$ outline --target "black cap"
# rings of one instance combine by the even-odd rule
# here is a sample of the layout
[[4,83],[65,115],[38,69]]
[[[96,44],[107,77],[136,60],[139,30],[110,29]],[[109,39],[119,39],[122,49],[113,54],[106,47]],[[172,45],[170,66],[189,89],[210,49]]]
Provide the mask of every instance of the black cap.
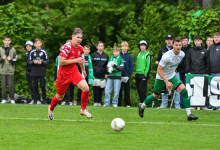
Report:
[[173,39],[172,35],[168,34],[165,38],[166,40],[171,39],[172,40]]

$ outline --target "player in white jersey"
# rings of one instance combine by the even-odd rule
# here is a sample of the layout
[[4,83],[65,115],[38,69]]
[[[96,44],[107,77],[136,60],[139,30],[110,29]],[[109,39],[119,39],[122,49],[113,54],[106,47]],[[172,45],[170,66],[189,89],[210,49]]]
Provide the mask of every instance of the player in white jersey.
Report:
[[182,45],[181,40],[180,38],[174,38],[173,41],[173,50],[171,50],[165,53],[162,58],[159,64],[157,69],[157,73],[154,85],[153,94],[149,95],[145,100],[144,103],[139,103],[138,108],[139,106],[139,116],[143,118],[145,106],[151,103],[159,98],[159,96],[165,87],[169,90],[175,89],[176,90],[182,95],[183,99],[184,107],[186,108],[187,116],[188,121],[196,120],[199,118],[198,117],[191,114],[190,107],[190,99],[188,95],[188,92],[185,87],[181,80],[178,79],[175,75],[175,71],[178,65],[181,61],[185,55],[181,50]]

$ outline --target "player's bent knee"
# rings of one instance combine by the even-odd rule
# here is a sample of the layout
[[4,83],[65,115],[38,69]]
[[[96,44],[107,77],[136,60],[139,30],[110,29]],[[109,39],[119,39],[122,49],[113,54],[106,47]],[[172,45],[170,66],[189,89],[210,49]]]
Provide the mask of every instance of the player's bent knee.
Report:
[[60,95],[56,94],[58,95],[56,96],[59,101],[63,100],[64,96],[65,95]]
[[153,94],[153,98],[154,96],[157,100],[159,97],[159,95],[156,95],[154,92]]
[[89,86],[85,87],[81,90],[84,92],[89,92],[89,87],[87,87]]
[[185,87],[184,84],[180,84],[177,88],[177,91],[181,93],[182,90],[186,88]]

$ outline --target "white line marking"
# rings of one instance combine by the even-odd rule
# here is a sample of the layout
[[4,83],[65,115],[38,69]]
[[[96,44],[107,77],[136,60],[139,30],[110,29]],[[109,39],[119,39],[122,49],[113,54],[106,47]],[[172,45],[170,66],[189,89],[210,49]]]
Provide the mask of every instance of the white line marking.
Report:
[[[162,124],[169,125],[185,125],[189,126],[187,125],[196,126],[213,126],[220,127],[220,125],[218,124],[200,124],[196,122],[194,124],[188,123],[181,123],[169,122],[171,123],[167,122],[150,122],[144,121],[146,122],[127,122],[125,123],[134,124],[153,124],[164,125]],[[62,121],[77,122],[94,122],[107,123],[111,123],[108,121],[100,121],[88,119],[89,120],[80,120],[64,119],[54,119],[54,121],[59,120],[57,121]],[[0,117],[0,119],[5,120],[46,120],[50,121],[51,120],[40,118],[8,118]]]

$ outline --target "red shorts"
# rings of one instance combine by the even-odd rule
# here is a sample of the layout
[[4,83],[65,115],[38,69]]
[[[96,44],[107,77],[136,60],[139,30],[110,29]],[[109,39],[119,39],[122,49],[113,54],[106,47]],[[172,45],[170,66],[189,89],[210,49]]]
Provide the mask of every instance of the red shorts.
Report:
[[63,74],[59,72],[58,73],[57,79],[56,80],[56,84],[57,94],[60,95],[64,95],[66,92],[71,82],[75,87],[76,85],[76,84],[82,80],[84,80],[84,79],[78,69],[74,69],[76,70],[72,73],[74,74],[66,75],[68,74]]

